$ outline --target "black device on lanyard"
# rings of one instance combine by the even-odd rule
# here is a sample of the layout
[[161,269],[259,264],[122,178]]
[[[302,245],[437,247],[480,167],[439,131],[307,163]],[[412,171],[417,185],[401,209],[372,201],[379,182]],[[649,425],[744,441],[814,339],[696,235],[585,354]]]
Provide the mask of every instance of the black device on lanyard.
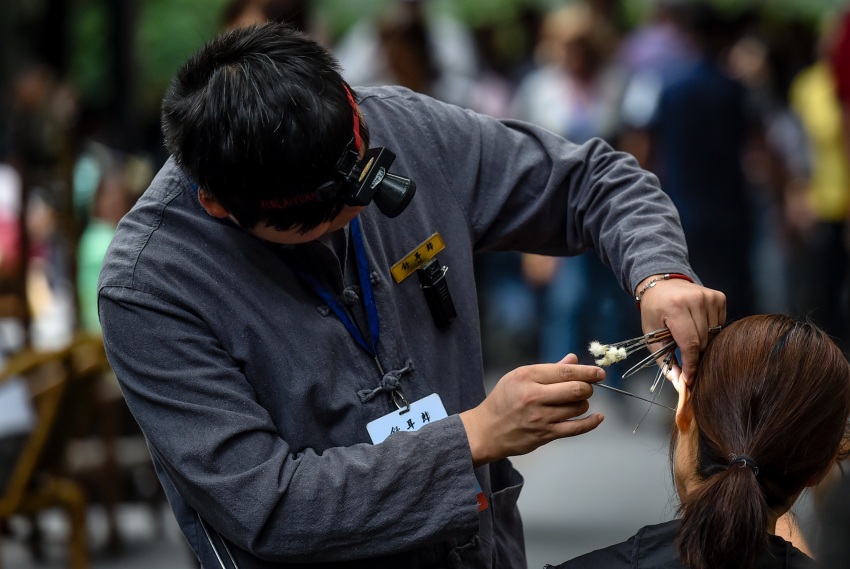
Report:
[[446,328],[457,315],[448,287],[446,277],[447,267],[443,267],[437,258],[433,258],[424,264],[416,271],[425,297],[435,323],[438,328]]

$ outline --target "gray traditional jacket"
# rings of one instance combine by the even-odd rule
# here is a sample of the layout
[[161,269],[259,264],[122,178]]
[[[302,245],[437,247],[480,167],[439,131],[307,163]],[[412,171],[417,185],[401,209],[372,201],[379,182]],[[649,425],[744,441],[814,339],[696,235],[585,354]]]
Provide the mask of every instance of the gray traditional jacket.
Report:
[[[184,534],[205,569],[236,566],[245,569],[324,563],[334,567],[442,567],[525,568],[522,528],[516,504],[522,480],[506,459],[475,470],[459,413],[478,405],[485,397],[472,255],[484,250],[517,250],[565,256],[593,247],[629,292],[650,273],[691,273],[677,213],[652,176],[598,140],[579,147],[530,124],[488,118],[396,88],[361,89],[358,99],[374,145],[388,147],[398,155],[392,171],[414,179],[419,189],[409,208],[392,220],[370,206],[359,215],[379,320],[378,358],[384,373],[310,287],[293,272],[292,263],[300,264],[336,295],[361,330],[368,330],[347,229],[328,239],[292,247],[267,243],[202,211],[190,179],[170,160],[134,208],[120,224],[101,273],[99,306],[107,352],[131,409],[145,433],[160,478]],[[439,253],[458,316],[446,329],[436,328],[415,275],[396,285],[389,268],[437,231],[447,246]],[[389,392],[398,388],[410,402],[438,393],[449,416],[413,432],[398,432],[379,445],[371,444],[366,424],[396,409]],[[476,478],[489,500],[489,508],[477,511]]]

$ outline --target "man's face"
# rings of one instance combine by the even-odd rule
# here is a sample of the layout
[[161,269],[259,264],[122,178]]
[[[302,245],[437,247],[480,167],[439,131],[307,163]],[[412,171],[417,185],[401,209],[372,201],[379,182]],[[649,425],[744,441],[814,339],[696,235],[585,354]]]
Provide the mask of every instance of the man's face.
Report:
[[[338,215],[330,221],[323,223],[306,233],[302,233],[296,229],[284,230],[279,230],[267,225],[259,225],[248,231],[258,237],[267,241],[280,244],[291,245],[310,242],[322,236],[343,228],[367,206],[350,206],[346,205]],[[362,160],[366,151],[365,149],[359,149],[359,155]],[[362,120],[359,109],[357,109],[358,117]]]
[[365,206],[345,206],[339,214],[331,220],[323,223],[303,234],[298,229],[280,230],[268,225],[259,225],[249,230],[250,233],[266,241],[280,244],[293,245],[312,241],[324,235],[339,230],[345,226],[365,208]]

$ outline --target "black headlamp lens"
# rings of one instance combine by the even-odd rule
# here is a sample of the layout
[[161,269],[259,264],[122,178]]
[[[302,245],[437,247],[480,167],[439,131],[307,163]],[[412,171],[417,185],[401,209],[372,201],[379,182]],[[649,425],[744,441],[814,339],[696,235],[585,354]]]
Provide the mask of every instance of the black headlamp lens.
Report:
[[416,186],[413,180],[387,172],[384,176],[375,193],[373,198],[380,211],[385,215],[392,218],[398,216],[408,205],[412,199],[416,190]]
[[362,158],[354,154],[355,160],[351,160],[350,144],[338,163],[338,171],[343,177],[343,198],[346,204],[353,206],[367,206],[373,199],[383,214],[389,217],[396,217],[405,209],[412,199],[416,189],[415,183],[411,179],[389,173],[389,168],[395,160],[395,154],[383,147],[369,149]]

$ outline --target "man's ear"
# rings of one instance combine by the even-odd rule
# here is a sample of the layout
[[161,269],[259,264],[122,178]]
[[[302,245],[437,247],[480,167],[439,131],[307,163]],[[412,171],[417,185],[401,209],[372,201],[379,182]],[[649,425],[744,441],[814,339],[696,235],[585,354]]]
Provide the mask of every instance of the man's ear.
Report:
[[681,389],[677,390],[679,395],[675,419],[677,428],[681,434],[687,433],[694,419],[693,408],[691,404],[691,387],[682,382]]
[[198,198],[201,205],[206,212],[213,217],[218,218],[225,218],[229,216],[229,212],[222,206],[218,200],[207,192],[202,188],[199,188],[198,193]]

